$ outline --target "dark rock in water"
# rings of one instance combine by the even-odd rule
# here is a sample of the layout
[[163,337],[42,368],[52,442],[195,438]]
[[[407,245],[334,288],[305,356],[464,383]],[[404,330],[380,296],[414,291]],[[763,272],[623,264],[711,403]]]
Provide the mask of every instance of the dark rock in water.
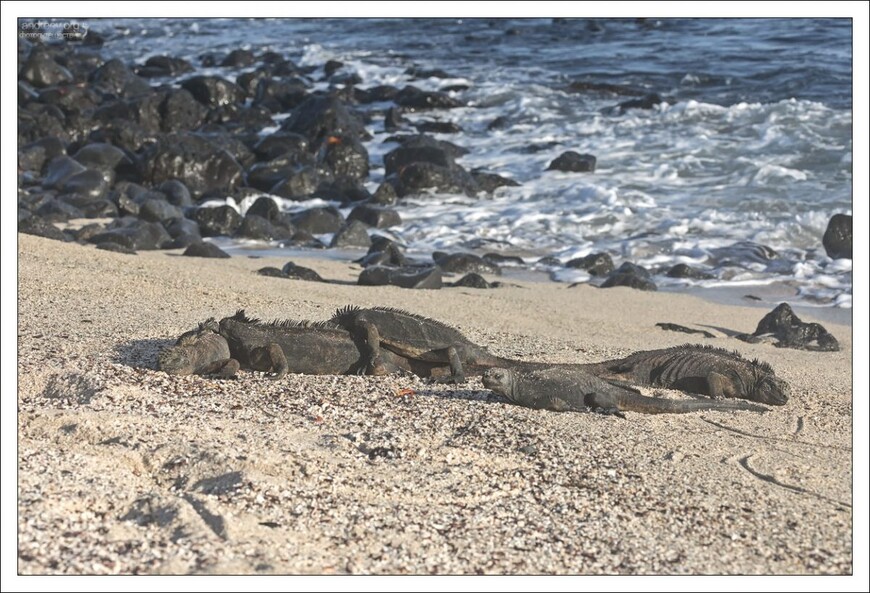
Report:
[[217,258],[230,258],[231,256],[214,244],[207,242],[202,242],[189,245],[182,255],[190,257]]
[[753,334],[742,334],[735,337],[750,343],[760,342],[763,337],[772,337],[778,340],[776,347],[815,351],[839,351],[840,347],[836,338],[832,335],[820,324],[802,322],[787,303],[781,303],[772,311],[763,317]]
[[50,188],[59,189],[72,177],[87,170],[85,167],[70,157],[64,156],[60,156],[51,160],[45,168],[42,184],[43,188]]
[[426,162],[448,168],[456,166],[454,160],[457,156],[451,146],[446,143],[442,143],[430,136],[419,135],[408,137],[400,146],[384,155],[385,174],[390,175],[398,172],[407,165],[416,162]]
[[317,164],[325,167],[337,177],[361,181],[367,179],[369,172],[369,159],[368,152],[360,141],[356,137],[331,135],[322,142],[317,157]]
[[562,267],[562,263],[557,257],[553,256],[545,256],[538,259],[535,263],[540,266],[557,267]]
[[264,196],[259,198],[246,210],[246,216],[254,215],[262,217],[270,221],[274,221],[279,218],[280,210],[275,200],[270,197]]
[[287,274],[278,268],[269,266],[257,270],[257,274],[269,277],[288,278]]
[[450,286],[457,287],[463,287],[481,289],[486,289],[493,288],[499,283],[490,283],[477,273],[469,273],[458,280],[450,284]]
[[422,133],[435,133],[448,134],[459,133],[463,131],[462,127],[452,122],[432,121],[424,121],[419,123],[415,124],[415,128]]
[[154,198],[149,198],[140,205],[139,215],[141,219],[153,222],[161,222],[176,219],[183,218],[183,213],[181,209],[165,200]]
[[343,205],[360,202],[367,202],[372,199],[372,195],[360,181],[346,177],[340,177],[336,179],[325,181],[321,181],[312,196],[328,201],[335,201],[339,202]]
[[284,265],[281,271],[288,278],[308,281],[325,282],[325,281],[317,272],[312,269],[297,265],[291,261]]
[[241,225],[236,232],[236,236],[268,241],[273,240],[290,240],[294,234],[292,230],[274,225],[271,221],[261,216],[248,212],[244,218]]
[[271,161],[279,157],[284,157],[286,163],[301,164],[313,164],[313,159],[310,155],[308,139],[299,134],[279,130],[261,139],[254,145],[253,150],[259,160],[264,161]]
[[313,234],[334,233],[338,232],[344,223],[344,219],[339,211],[333,207],[321,207],[317,208],[310,208],[292,216],[290,221],[300,230]]
[[487,262],[497,266],[500,266],[504,264],[514,264],[522,266],[525,265],[524,259],[518,256],[509,256],[497,253],[486,253],[481,257]]
[[361,247],[368,248],[371,244],[371,240],[367,232],[367,225],[357,220],[353,220],[337,231],[330,244],[330,247]]
[[550,163],[546,170],[556,170],[566,172],[594,172],[596,165],[596,157],[589,154],[581,154],[574,151],[567,151],[559,156]]
[[380,266],[370,266],[362,271],[358,280],[358,284],[375,286],[382,285],[392,285],[405,288],[428,289],[438,289],[443,286],[441,270],[436,266],[424,267],[410,267],[396,268]]
[[221,192],[228,193],[241,184],[243,177],[243,169],[236,160],[224,149],[202,136],[186,132],[165,135],[148,151],[143,160],[143,179],[152,185],[157,185],[168,180],[177,179],[184,183],[194,197],[198,198],[209,192]]
[[324,75],[328,78],[337,71],[344,67],[344,63],[340,61],[336,60],[328,60],[324,65],[323,69],[324,71]]
[[380,102],[392,101],[398,92],[396,87],[388,85],[379,85],[368,89],[363,89],[355,88],[355,98],[358,103],[365,104]]
[[105,241],[96,245],[96,249],[109,251],[112,252],[130,255],[137,255],[137,251],[127,245],[123,245],[112,241]]
[[615,270],[614,274],[628,274],[637,276],[641,278],[650,279],[652,274],[647,269],[642,266],[626,261],[620,267]]
[[510,122],[509,118],[505,116],[500,116],[491,121],[487,126],[487,131],[498,130],[503,129],[509,126]]
[[[314,167],[307,166],[303,167],[295,167],[292,173],[289,174],[267,191],[271,194],[287,199],[298,201],[306,201],[316,191],[319,185],[320,179],[318,174]],[[254,180],[248,179],[253,184]]]
[[91,74],[90,78],[94,89],[118,97],[128,98],[150,93],[153,89],[146,80],[137,76],[119,59],[113,59],[106,62]]
[[666,102],[661,96],[656,93],[649,93],[638,99],[633,99],[619,103],[618,109],[621,113],[629,109],[645,109],[649,110],[654,108],[662,103]]
[[393,100],[400,106],[410,109],[420,109],[453,108],[465,105],[460,101],[454,99],[445,93],[424,91],[416,87],[407,85],[396,94]]
[[173,241],[162,224],[154,222],[145,222],[137,220],[128,226],[116,228],[100,233],[91,238],[92,243],[114,242],[134,250],[152,250],[165,248]]
[[583,269],[588,272],[593,276],[605,276],[611,273],[615,267],[611,257],[606,253],[594,253],[583,257],[572,259],[565,264],[566,267]]
[[96,200],[100,199],[105,195],[109,185],[102,172],[94,170],[85,170],[70,177],[62,184],[61,191],[66,194],[74,194],[92,200]]
[[522,184],[512,179],[504,177],[494,173],[476,170],[472,170],[471,175],[480,190],[489,193],[493,192],[500,187],[517,187]]
[[676,278],[703,279],[711,279],[715,277],[711,274],[707,273],[692,267],[686,264],[677,264],[670,268],[666,273],[667,277]]
[[661,322],[654,324],[664,330],[692,334],[700,334],[707,338],[715,338],[715,335],[704,330],[699,330],[693,329],[680,325],[672,323]]
[[169,56],[153,56],[148,58],[143,66],[135,69],[136,74],[141,77],[147,78],[156,77],[167,77],[180,75],[194,70],[193,66],[186,60]]
[[173,89],[168,91],[158,107],[158,111],[160,118],[160,129],[164,132],[168,133],[194,130],[200,127],[206,119],[209,111],[201,102],[197,101],[191,93],[184,89]]
[[451,76],[445,71],[441,69],[427,69],[413,67],[406,69],[405,73],[416,79],[438,78],[440,79],[451,78]]
[[65,241],[69,241],[69,237],[58,228],[52,224],[48,223],[37,217],[31,217],[19,222],[17,230],[21,233],[34,235],[54,240]]
[[290,115],[283,123],[281,129],[285,131],[301,134],[314,146],[318,146],[330,136],[346,136],[350,138],[366,138],[367,134],[362,121],[357,115],[351,113],[344,104],[338,98],[327,96],[311,96],[292,111]]
[[252,51],[240,49],[237,49],[232,51],[221,61],[220,66],[224,67],[239,68],[243,68],[252,65],[255,61],[255,57]]
[[391,107],[385,115],[384,127],[386,132],[393,132],[403,127],[403,124],[408,123],[403,119],[401,108]]
[[230,236],[241,226],[242,218],[236,210],[229,205],[214,207],[201,207],[196,209],[193,213],[192,217],[199,225],[201,234],[205,237],[225,235]]
[[32,52],[19,73],[19,78],[27,82],[37,88],[42,88],[72,82],[73,76],[71,72],[56,62],[48,52],[37,50]]
[[307,85],[299,79],[287,80],[277,80],[270,77],[259,80],[253,94],[254,98],[252,104],[256,107],[262,106],[274,113],[285,112],[295,108],[302,104],[309,97]]
[[843,258],[852,259],[852,215],[834,214],[830,220],[823,237],[823,245],[828,256],[833,259],[838,259]]
[[190,192],[184,184],[177,180],[169,180],[160,184],[157,189],[166,196],[168,202],[173,205],[181,208],[185,208],[194,205]]
[[714,261],[720,266],[733,265],[743,266],[747,263],[759,263],[766,264],[773,260],[777,259],[779,255],[775,250],[765,245],[749,241],[741,241],[729,246],[711,249],[710,251]]
[[195,76],[181,82],[181,87],[189,92],[199,102],[208,107],[217,107],[223,105],[236,104],[244,102],[244,92],[239,86],[232,82],[216,76]]
[[579,81],[575,81],[570,84],[566,90],[579,93],[592,92],[621,96],[644,96],[644,91],[621,85],[616,85],[608,83],[599,83]]
[[269,161],[256,163],[248,169],[247,182],[249,186],[264,192],[268,192],[281,183],[284,192],[294,192],[298,195],[306,195],[312,193],[316,187],[318,176],[313,166],[313,159],[309,160],[304,156],[288,153],[276,157]]
[[124,162],[131,165],[131,161],[124,151],[108,143],[92,143],[84,146],[75,153],[74,159],[85,167],[91,169],[105,171],[114,171],[119,163]]
[[618,286],[626,286],[640,290],[653,291],[657,290],[656,284],[652,281],[649,271],[641,266],[628,262],[624,262],[618,269],[611,273],[605,281],[600,287],[607,288]]
[[500,275],[501,271],[498,266],[485,260],[481,257],[470,253],[456,253],[450,254],[442,252],[434,252],[432,256],[434,261],[444,272],[451,273],[465,274],[470,272],[479,273],[486,273]]
[[475,195],[479,190],[474,180],[468,172],[459,166],[447,167],[433,164],[429,162],[413,162],[399,170],[397,178],[396,191],[398,196],[403,197],[411,195],[419,195],[431,191],[442,193],[461,193],[471,196]]
[[354,208],[348,216],[348,221],[358,220],[371,227],[383,229],[402,224],[401,218],[396,210],[379,206],[368,204],[362,204]]
[[382,182],[378,187],[372,197],[372,203],[380,205],[393,205],[398,199],[395,188],[390,182]]

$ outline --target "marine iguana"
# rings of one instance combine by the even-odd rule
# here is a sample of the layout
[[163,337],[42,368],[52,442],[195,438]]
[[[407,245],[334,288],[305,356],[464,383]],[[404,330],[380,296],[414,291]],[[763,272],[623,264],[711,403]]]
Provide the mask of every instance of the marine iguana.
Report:
[[491,368],[482,375],[484,386],[505,397],[513,403],[535,409],[544,409],[556,411],[585,411],[591,409],[608,413],[628,411],[650,414],[671,413],[686,413],[705,410],[722,411],[744,410],[751,411],[767,411],[764,407],[737,401],[674,400],[646,397],[631,389],[612,384],[578,368],[567,368],[558,366],[529,371],[504,368]]
[[378,375],[387,372],[384,367],[384,353],[389,351],[408,359],[449,366],[451,375],[437,380],[458,383],[465,383],[465,371],[469,366],[478,374],[488,367],[513,367],[528,364],[494,356],[483,347],[473,343],[457,330],[441,322],[398,309],[382,307],[366,308],[347,306],[336,311],[330,321],[350,331],[363,345],[371,374]]
[[788,400],[790,388],[786,382],[776,376],[769,364],[743,358],[739,353],[703,345],[686,344],[681,346],[658,350],[636,352],[624,358],[586,365],[587,371],[609,381],[618,381],[632,384],[676,389],[711,396],[715,398],[739,398],[772,405],[784,405]]
[[[362,374],[366,371],[368,358],[363,353],[366,349],[360,348],[351,333],[339,325],[330,322],[286,321],[265,322],[247,317],[244,310],[239,310],[234,316],[223,318],[219,323],[219,332],[226,340],[233,358],[243,367],[248,369],[276,373],[270,378],[279,379],[287,373],[322,374]],[[383,367],[384,373],[403,371],[414,372],[415,366],[405,358],[391,353],[385,359]],[[418,372],[425,372],[418,368]]]
[[174,345],[161,351],[158,355],[158,368],[170,374],[181,375],[197,374],[202,375],[213,374],[228,378],[234,376],[239,369],[239,363],[231,358],[230,350],[226,339],[218,333],[219,327],[214,318],[210,318],[204,322],[200,323],[197,328],[184,333],[179,337]]

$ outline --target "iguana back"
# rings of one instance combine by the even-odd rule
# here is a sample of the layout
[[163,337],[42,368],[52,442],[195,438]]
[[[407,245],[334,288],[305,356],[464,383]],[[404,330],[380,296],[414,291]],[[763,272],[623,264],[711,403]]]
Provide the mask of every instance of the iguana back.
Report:
[[[347,330],[331,322],[283,321],[264,322],[247,316],[242,309],[233,316],[220,320],[220,334],[227,340],[231,354],[246,368],[267,372],[274,371],[279,377],[288,372],[310,374],[358,374],[365,371],[366,362],[355,340]],[[389,371],[410,370],[408,362],[400,357],[390,357],[386,364]]]
[[647,397],[632,389],[612,384],[576,367],[554,366],[530,371],[501,368],[488,369],[483,376],[484,386],[507,398],[512,402],[526,407],[559,411],[583,411],[591,409],[609,412],[620,411],[631,411],[649,414],[672,413],[685,413],[704,410],[731,411],[735,410],[766,411],[763,407],[743,402],[700,400],[675,400]]
[[717,398],[740,398],[775,405],[785,405],[791,389],[785,381],[776,377],[771,366],[756,360],[747,360],[738,353],[708,346],[688,344],[665,349],[637,352],[624,358],[587,365],[588,370],[602,378],[640,385],[662,387],[707,395]]

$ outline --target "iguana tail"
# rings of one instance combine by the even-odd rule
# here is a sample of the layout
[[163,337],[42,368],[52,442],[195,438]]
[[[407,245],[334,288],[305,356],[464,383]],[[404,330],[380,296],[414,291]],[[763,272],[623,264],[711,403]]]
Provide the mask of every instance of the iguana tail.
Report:
[[629,411],[650,414],[673,413],[688,413],[698,411],[747,411],[766,412],[768,408],[743,401],[729,400],[677,400],[649,397],[628,392],[616,394],[595,392],[585,396],[585,403],[588,407],[608,410]]

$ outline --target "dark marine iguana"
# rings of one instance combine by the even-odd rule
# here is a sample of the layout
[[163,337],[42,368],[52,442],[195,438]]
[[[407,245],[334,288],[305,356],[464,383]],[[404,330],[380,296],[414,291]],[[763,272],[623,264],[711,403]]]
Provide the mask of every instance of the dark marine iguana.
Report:
[[[276,373],[270,378],[279,379],[288,373],[319,374],[361,374],[366,371],[368,358],[349,331],[332,322],[286,321],[265,322],[247,317],[244,310],[239,310],[234,316],[223,318],[219,323],[219,333],[227,341],[231,355],[243,368]],[[385,373],[404,371],[413,372],[416,364],[390,352],[384,360]]]
[[239,369],[239,363],[231,358],[230,350],[226,339],[218,333],[219,328],[218,323],[214,318],[210,318],[204,322],[200,323],[197,328],[184,333],[179,337],[174,345],[161,351],[158,355],[158,369],[170,374],[181,375],[197,374],[202,375],[215,374],[225,378],[233,377]]
[[624,358],[585,365],[586,370],[605,380],[623,382],[637,385],[660,387],[707,395],[717,399],[726,398],[739,398],[772,405],[784,405],[788,400],[790,388],[786,382],[776,376],[769,364],[743,358],[739,353],[704,345],[687,344],[682,346],[657,350],[636,352]]
[[491,368],[483,373],[483,385],[516,404],[535,409],[544,409],[556,411],[585,411],[589,408],[607,413],[627,411],[650,414],[673,413],[686,413],[705,410],[716,411],[767,411],[764,407],[736,401],[694,400],[671,400],[644,396],[634,390],[610,383],[578,368],[567,368],[562,365],[528,371],[505,368]]
[[439,365],[449,365],[451,376],[440,378],[446,382],[464,383],[466,368],[477,374],[490,367],[512,367],[528,364],[494,356],[483,347],[473,343],[457,330],[439,321],[398,309],[382,307],[366,308],[348,306],[336,311],[330,321],[348,330],[361,342],[368,359],[368,368],[372,375],[380,375],[389,372],[384,365],[384,352],[391,352],[407,359],[433,363],[432,370]]

